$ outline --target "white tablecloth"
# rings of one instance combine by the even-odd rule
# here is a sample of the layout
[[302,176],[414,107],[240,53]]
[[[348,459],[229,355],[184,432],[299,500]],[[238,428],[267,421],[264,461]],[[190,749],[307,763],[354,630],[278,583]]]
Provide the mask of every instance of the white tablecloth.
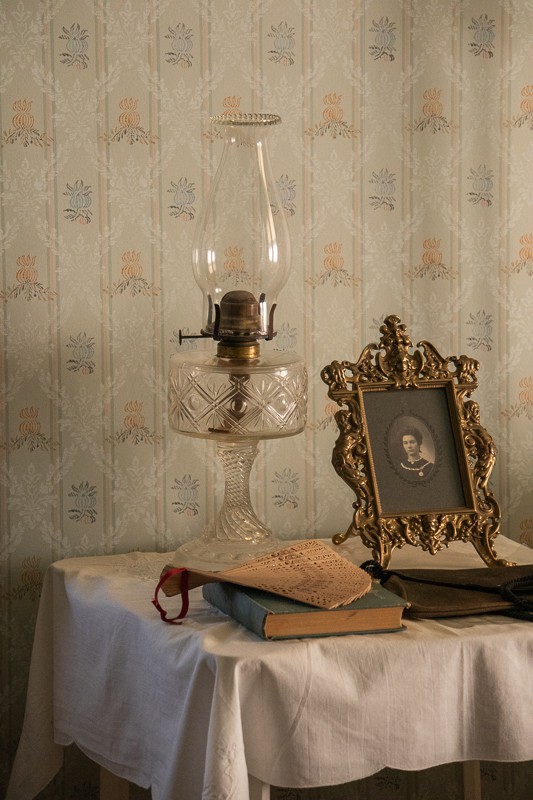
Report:
[[[187,620],[180,626],[165,625],[151,603],[155,582],[169,555],[132,553],[125,555],[69,559],[52,564],[46,575],[36,629],[24,727],[6,800],[31,800],[53,777],[62,764],[63,746],[74,742],[101,766],[144,787],[151,786],[153,800],[248,800],[248,773],[269,784],[296,787],[336,784],[368,776],[386,766],[407,770],[427,768],[440,763],[478,759],[508,761],[533,760],[532,698],[533,625],[501,616],[432,621],[407,621],[405,632],[265,643],[209,606],[195,589]],[[409,547],[394,553],[392,566],[483,566],[471,545],[455,544],[435,558]],[[533,563],[532,551],[499,536],[497,553],[522,563]],[[354,539],[339,550],[360,564],[370,553]],[[168,607],[177,606],[176,598],[164,601]]]

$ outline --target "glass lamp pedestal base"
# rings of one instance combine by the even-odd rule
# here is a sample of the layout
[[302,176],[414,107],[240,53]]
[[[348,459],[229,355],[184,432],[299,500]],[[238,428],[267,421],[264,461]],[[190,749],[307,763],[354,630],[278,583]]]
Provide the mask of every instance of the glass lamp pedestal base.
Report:
[[279,548],[282,544],[259,519],[252,507],[249,486],[250,473],[257,453],[257,442],[217,442],[217,456],[224,469],[225,481],[225,491],[223,504],[216,519],[207,526],[202,536],[179,547],[175,554],[174,561],[175,565],[218,571],[252,559]]
[[307,374],[303,361],[294,353],[275,353],[250,357],[220,356],[205,351],[176,353],[171,357],[169,379],[169,424],[177,432],[191,436],[216,441],[218,461],[223,467],[225,478],[225,491],[223,505],[215,520],[208,525],[200,537],[179,547],[175,556],[175,564],[184,566],[218,571],[262,555],[280,547],[280,542],[254,512],[250,499],[249,478],[259,441],[292,436],[301,432],[305,427],[307,394]]

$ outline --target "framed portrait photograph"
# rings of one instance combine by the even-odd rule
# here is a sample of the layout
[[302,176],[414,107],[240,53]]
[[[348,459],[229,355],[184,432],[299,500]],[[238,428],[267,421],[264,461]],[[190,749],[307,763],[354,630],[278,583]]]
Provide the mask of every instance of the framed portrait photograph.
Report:
[[465,452],[460,435],[460,425],[454,404],[453,385],[449,382],[429,383],[410,390],[360,386],[361,408],[367,439],[372,480],[378,515],[393,516],[426,512],[457,512],[475,509]]
[[367,345],[356,362],[334,361],[322,370],[321,377],[328,386],[328,394],[340,407],[334,416],[340,433],[333,447],[332,464],[339,475],[355,493],[352,522],[346,531],[333,537],[334,544],[342,544],[349,536],[359,536],[381,566],[387,566],[394,549],[408,545],[417,546],[434,555],[454,541],[470,542],[488,567],[508,565],[495,553],[494,540],[500,529],[500,509],[488,485],[495,460],[495,448],[492,438],[480,423],[479,404],[471,397],[477,386],[478,361],[465,355],[443,357],[430,341],[422,340],[415,347],[399,317],[392,315],[383,320],[380,343]]

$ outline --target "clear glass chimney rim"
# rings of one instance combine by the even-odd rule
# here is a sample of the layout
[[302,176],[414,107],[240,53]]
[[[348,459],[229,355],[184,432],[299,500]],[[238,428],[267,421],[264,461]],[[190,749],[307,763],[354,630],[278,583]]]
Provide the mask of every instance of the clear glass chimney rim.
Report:
[[[282,122],[281,117],[275,114],[265,113],[255,113],[234,112],[230,113],[217,115],[210,117],[210,123],[213,128],[218,131],[221,137],[226,143],[231,145],[257,147],[260,153],[262,146],[262,142],[268,138],[271,130]],[[226,157],[227,151],[222,155],[222,161]]]
[[216,126],[232,127],[249,126],[257,126],[270,127],[281,123],[281,118],[279,115],[267,113],[255,113],[233,112],[232,113],[217,115],[210,117],[210,123]]

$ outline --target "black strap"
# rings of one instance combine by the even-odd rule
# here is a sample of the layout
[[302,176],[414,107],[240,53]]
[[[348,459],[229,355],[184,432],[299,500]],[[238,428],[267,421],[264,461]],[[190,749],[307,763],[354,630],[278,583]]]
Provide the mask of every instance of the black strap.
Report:
[[498,586],[491,587],[473,583],[458,583],[439,581],[407,575],[397,571],[385,569],[377,561],[369,560],[359,566],[374,578],[382,583],[392,576],[396,576],[403,580],[451,588],[498,594],[504,599],[511,603],[513,607],[509,609],[503,609],[500,613],[533,622],[533,601],[519,596],[518,592],[533,592],[533,575],[516,578]]
[[517,592],[533,590],[533,576],[524,576],[524,577],[512,580],[498,588],[502,597],[513,603],[513,608],[506,612],[511,616],[530,621],[533,621],[533,601],[518,596]]

